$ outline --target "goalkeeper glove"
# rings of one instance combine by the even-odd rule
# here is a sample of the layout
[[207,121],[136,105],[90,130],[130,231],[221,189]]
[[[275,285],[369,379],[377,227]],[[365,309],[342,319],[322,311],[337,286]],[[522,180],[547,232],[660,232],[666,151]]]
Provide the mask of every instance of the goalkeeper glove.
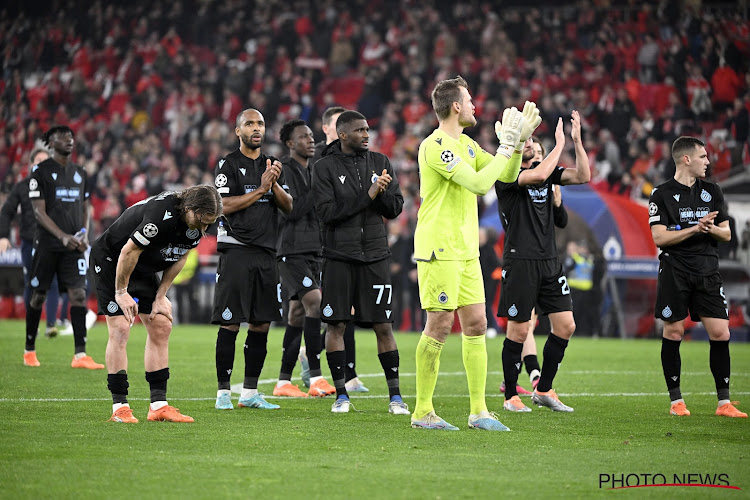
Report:
[[523,150],[524,143],[529,139],[535,130],[540,124],[542,120],[539,115],[539,111],[534,102],[526,101],[522,113],[525,120],[519,139],[519,146],[517,149]]
[[508,158],[510,158],[520,139],[520,137],[525,121],[523,114],[514,107],[503,110],[502,122],[495,122],[495,131],[500,143],[498,153],[502,154]]

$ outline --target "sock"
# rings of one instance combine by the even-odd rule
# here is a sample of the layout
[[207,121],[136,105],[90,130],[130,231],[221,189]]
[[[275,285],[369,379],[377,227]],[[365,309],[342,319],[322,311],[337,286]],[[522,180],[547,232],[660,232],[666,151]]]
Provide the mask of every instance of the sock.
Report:
[[291,385],[291,381],[287,379],[279,379],[276,384],[276,387],[282,387],[286,385]]
[[38,331],[39,324],[42,312],[41,308],[37,309],[29,306],[26,312],[26,332],[25,351],[35,351],[35,343]]
[[664,338],[662,338],[661,358],[663,371],[670,398],[673,403],[678,400],[682,399],[680,388],[681,357],[679,352],[681,341],[675,341]]
[[257,394],[258,394],[258,392],[257,388],[243,388],[241,392],[240,399],[247,399],[252,397]]
[[321,318],[304,317],[303,333],[311,378],[322,375],[320,360],[320,356],[322,349],[320,332],[321,326]]
[[129,409],[129,403],[125,402],[127,403],[113,403],[113,413],[114,413],[122,407],[128,407]]
[[231,385],[230,380],[233,367],[233,363],[235,355],[235,345],[238,332],[234,332],[225,328],[220,328],[217,335],[215,360],[218,384],[218,390],[230,390]]
[[[152,372],[145,372],[145,377],[150,387],[150,399],[151,403],[162,402],[166,402],[167,382],[169,378],[169,367]],[[153,411],[159,408],[157,407],[152,407]]]
[[729,340],[724,341],[710,340],[710,368],[714,378],[717,395],[719,400],[729,400],[730,361],[729,344]]
[[717,406],[718,407],[720,407],[726,404],[732,402],[728,399],[719,399]]
[[250,389],[257,389],[258,381],[260,375],[262,371],[267,352],[267,340],[268,332],[255,331],[248,329],[248,334],[244,346],[245,368],[245,375],[243,384],[243,388]]
[[279,380],[291,380],[291,375],[296,364],[300,349],[302,333],[302,328],[289,325],[287,325],[283,339],[282,348],[282,355],[280,372],[279,376]]
[[523,347],[523,343],[513,341],[506,337],[504,341],[502,352],[502,362],[505,385],[505,400],[508,400],[517,395],[517,389],[518,375],[521,369],[521,355]]
[[311,387],[313,385],[319,380],[323,378],[322,376],[311,376],[310,379],[310,383]]
[[70,318],[74,337],[75,353],[86,352],[86,340],[87,342],[86,333],[87,333],[85,319],[87,311],[87,308],[83,306],[70,306]]
[[74,355],[74,359],[78,359],[82,358],[86,356],[85,349],[84,351],[76,352]]
[[217,398],[218,398],[223,395],[227,395],[227,396],[231,397],[231,390],[225,389],[219,389],[221,390],[217,390]]
[[487,362],[486,339],[485,335],[475,336],[467,336],[462,334],[462,354],[464,367],[466,372],[470,399],[470,415],[476,415],[487,410],[485,396],[487,369]]
[[150,410],[155,411],[156,411],[163,407],[168,405],[167,401],[165,400],[159,400],[157,401],[151,402],[149,406]]
[[531,354],[524,356],[522,361],[525,366],[526,370],[530,377],[530,380],[533,381],[533,377],[532,377],[534,370],[538,373],[535,375],[539,377],[541,368],[539,364],[538,359],[536,354]]
[[416,403],[413,415],[415,419],[421,419],[429,413],[434,411],[432,399],[436,384],[440,362],[440,356],[444,343],[438,341],[429,337],[422,333],[416,349]]
[[345,327],[344,338],[346,358],[345,371],[345,380],[348,381],[357,377],[357,374],[355,370],[356,360],[355,338],[354,334],[355,326],[353,322],[348,322]]
[[544,355],[542,372],[537,389],[538,392],[547,392],[552,388],[552,384],[564,356],[565,350],[570,340],[561,338],[551,333],[548,337],[544,347],[543,354]]
[[400,396],[399,381],[399,354],[398,350],[394,350],[377,354],[384,372],[389,392],[389,397]]
[[[107,386],[112,395],[113,405],[121,404],[122,405],[128,403],[127,398],[129,385],[126,370],[122,370],[115,374],[108,374],[107,379]],[[113,412],[119,408],[113,408]]]
[[346,356],[345,351],[334,351],[332,352],[327,352],[326,354],[329,367],[333,381],[333,384],[336,389],[337,398],[340,396],[344,396],[349,397],[345,387],[345,370],[344,368],[346,360]]

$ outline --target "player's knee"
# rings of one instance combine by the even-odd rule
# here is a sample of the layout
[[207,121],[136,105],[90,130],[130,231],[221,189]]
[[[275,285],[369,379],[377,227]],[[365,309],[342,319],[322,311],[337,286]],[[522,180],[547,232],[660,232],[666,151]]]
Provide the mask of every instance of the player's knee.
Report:
[[109,342],[119,347],[124,348],[129,340],[130,330],[130,326],[126,321],[122,321],[114,324],[110,324],[108,329],[109,335]]
[[560,324],[555,326],[557,327],[554,330],[554,334],[561,338],[567,339],[571,337],[575,331],[576,327],[575,321],[571,317],[571,319],[564,321]]
[[391,323],[377,323],[373,325],[373,329],[376,335],[383,338],[389,338],[393,337],[393,329]]
[[162,344],[167,342],[171,333],[172,324],[166,316],[159,314],[157,314],[154,319],[149,322],[147,329],[147,333],[151,342]]
[[709,339],[715,341],[726,341],[730,340],[730,332],[728,328],[716,331],[708,331]]
[[85,289],[81,288],[68,289],[69,299],[72,306],[80,307],[85,306],[86,293]]
[[42,291],[34,290],[32,293],[30,300],[30,306],[35,309],[41,309],[45,301],[46,297],[46,292]]
[[682,339],[684,332],[684,327],[682,321],[677,322],[664,322],[663,337],[669,340],[678,341]]

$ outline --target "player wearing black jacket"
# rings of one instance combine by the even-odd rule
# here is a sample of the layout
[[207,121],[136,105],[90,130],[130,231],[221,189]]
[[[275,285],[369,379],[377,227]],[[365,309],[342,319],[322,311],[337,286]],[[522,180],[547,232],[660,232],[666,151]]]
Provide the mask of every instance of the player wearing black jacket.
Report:
[[230,379],[233,367],[236,339],[241,322],[249,322],[248,334],[244,345],[245,373],[239,406],[276,410],[279,406],[268,403],[257,390],[258,381],[267,353],[267,339],[270,322],[281,319],[281,294],[276,254],[278,223],[277,209],[289,214],[293,208],[280,161],[261,152],[266,129],[263,115],[255,109],[246,109],[237,116],[235,132],[240,148],[220,160],[215,170],[215,184],[223,199],[226,221],[218,230],[217,247],[220,254],[215,287],[212,323],[220,325],[216,346],[216,361],[218,389],[215,407],[219,409],[233,409]]
[[[196,246],[209,225],[213,224],[222,212],[221,198],[214,187],[203,185],[188,188],[178,193],[166,192],[131,206],[93,243],[90,260],[94,267],[99,313],[106,316],[109,335],[106,354],[108,386],[113,398],[113,414],[110,420],[123,423],[138,423],[127,401],[128,388],[127,369],[128,364],[126,347],[132,325],[137,314],[146,327],[147,337],[144,360],[146,381],[150,384],[151,402],[148,414],[148,421],[193,422],[192,418],[181,413],[167,403],[166,392],[169,375],[168,360],[168,342],[172,327],[172,306],[166,295],[174,279],[183,267],[190,250]],[[155,274],[162,271],[164,275],[160,278]]]
[[59,289],[68,291],[71,306],[70,317],[73,329],[75,353],[71,364],[72,368],[103,369],[104,365],[95,362],[86,352],[86,276],[88,267],[84,253],[88,247],[87,231],[90,210],[88,177],[85,170],[71,161],[75,135],[68,126],[55,126],[45,133],[43,139],[52,151],[50,158],[40,163],[31,174],[29,181],[29,194],[37,223],[30,282],[32,293],[26,316],[26,340],[24,363],[29,366],[40,366],[35,351],[35,342],[43,303],[54,276],[57,275]]
[[661,249],[655,315],[664,321],[661,355],[663,371],[671,401],[670,414],[681,416],[691,415],[682,398],[680,387],[681,361],[679,350],[684,331],[684,320],[689,313],[693,321],[701,321],[708,332],[710,345],[710,368],[714,378],[718,399],[717,415],[731,417],[747,417],[746,413],[741,412],[733,406],[729,396],[730,364],[728,314],[721,276],[718,270],[717,241],[729,241],[732,235],[721,189],[718,185],[703,180],[709,163],[704,143],[696,138],[683,136],[676,139],[672,146],[672,156],[676,166],[675,176],[652,191],[649,202],[649,222],[654,243]]
[[[322,377],[320,365],[321,340],[320,331],[321,324],[320,313],[321,293],[320,289],[321,251],[320,229],[314,205],[310,159],[314,153],[314,143],[312,131],[303,120],[291,120],[283,125],[280,132],[280,140],[289,150],[290,156],[282,161],[289,191],[294,200],[293,209],[289,214],[279,213],[280,228],[277,249],[277,254],[283,299],[288,302],[288,321],[283,341],[282,357],[279,379],[272,393],[277,396],[303,397],[312,396],[323,397],[334,393],[335,389]],[[303,373],[303,380],[310,388],[307,394],[291,383],[291,375],[298,357],[303,333],[305,339],[306,355],[308,362],[308,374]]]
[[389,413],[408,414],[408,409],[400,397],[398,372],[399,360],[397,347],[392,331],[392,291],[388,259],[390,255],[383,217],[392,219],[400,215],[403,205],[403,198],[388,158],[383,154],[368,151],[369,129],[366,118],[356,111],[345,111],[338,118],[336,126],[339,139],[326,146],[322,158],[314,165],[313,184],[316,210],[322,225],[324,261],[322,291],[322,316],[327,325],[326,345],[327,357],[337,395],[332,412],[349,412],[350,403],[345,385],[345,358],[343,336],[346,322],[350,320],[372,327],[376,333],[380,361],[386,375],[390,393]]

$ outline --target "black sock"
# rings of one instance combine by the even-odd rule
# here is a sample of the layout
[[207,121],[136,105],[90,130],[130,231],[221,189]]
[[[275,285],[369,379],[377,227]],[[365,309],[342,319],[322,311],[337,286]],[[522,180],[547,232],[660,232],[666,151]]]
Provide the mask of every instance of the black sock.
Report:
[[225,328],[220,328],[218,332],[216,344],[216,366],[218,385],[218,390],[230,390],[231,386],[230,382],[235,354],[235,348],[236,338],[238,333]]
[[243,388],[248,389],[257,389],[258,381],[260,375],[262,371],[267,353],[267,340],[268,332],[255,331],[248,329],[248,334],[245,343],[244,353],[245,363],[245,375],[243,384]]
[[666,383],[670,396],[671,401],[682,399],[680,388],[680,376],[681,366],[680,347],[681,341],[674,341],[666,338],[662,338],[661,358],[663,371]]
[[282,355],[280,372],[279,376],[279,380],[285,380],[290,381],[299,353],[301,342],[302,332],[302,328],[289,325],[287,325],[284,336],[282,346]]
[[145,372],[145,377],[150,387],[150,399],[151,403],[158,401],[166,401],[167,383],[169,376],[169,367],[152,372]]
[[525,365],[526,370],[529,375],[535,370],[542,372],[538,361],[537,355],[533,354],[530,354],[522,358]]
[[505,399],[508,400],[517,395],[516,387],[521,367],[521,355],[523,347],[523,343],[516,342],[511,340],[506,337],[504,341],[502,352],[502,363],[504,375],[505,387]]
[[567,339],[563,339],[551,333],[548,337],[543,350],[543,367],[537,389],[538,392],[548,392],[552,387],[553,381],[564,356],[565,350],[569,342]]
[[111,392],[114,405],[118,403],[124,404],[128,403],[127,399],[129,383],[128,383],[126,371],[122,370],[115,374],[108,374],[107,380],[108,384],[108,389]]
[[717,392],[718,400],[729,400],[730,361],[729,340],[724,341],[710,340],[710,368],[715,380],[715,385]]
[[321,339],[320,332],[321,322],[321,318],[305,317],[303,332],[311,377],[322,376],[320,361],[320,355],[322,348],[320,343]]
[[399,381],[399,354],[398,350],[379,353],[378,355],[381,365],[384,371],[389,391],[389,397],[400,396]]
[[70,319],[73,330],[75,350],[75,354],[86,352],[86,332],[87,334],[85,319],[86,318],[87,308],[83,306],[70,306]]
[[355,369],[356,363],[355,337],[354,335],[355,327],[354,323],[350,321],[346,325],[344,333],[344,338],[346,358],[345,373],[345,380],[348,381],[358,377]]
[[26,331],[25,350],[30,351],[35,351],[35,343],[38,331],[39,324],[42,312],[41,308],[38,309],[29,307],[26,312]]
[[327,351],[327,359],[334,385],[336,389],[337,397],[344,395],[348,397],[348,394],[345,387],[345,366],[346,356],[345,351],[332,351],[334,352]]

